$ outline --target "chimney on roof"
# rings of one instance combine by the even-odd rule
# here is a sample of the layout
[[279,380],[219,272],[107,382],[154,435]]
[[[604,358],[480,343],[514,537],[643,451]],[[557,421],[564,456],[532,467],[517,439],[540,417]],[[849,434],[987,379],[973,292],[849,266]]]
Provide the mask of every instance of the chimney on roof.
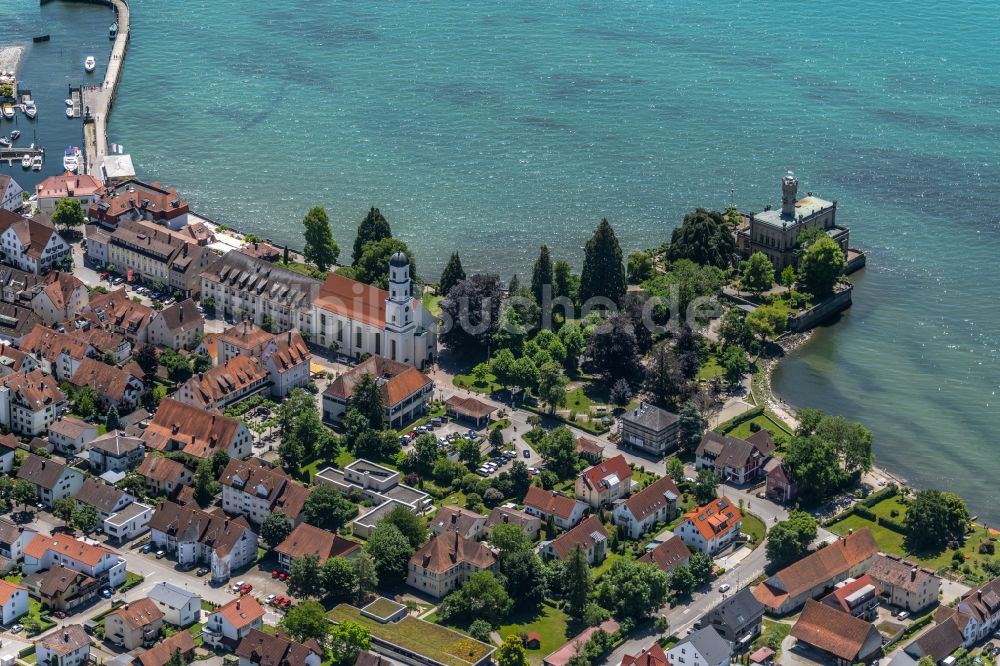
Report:
[[240,601],[241,600],[237,599],[236,604],[236,609],[239,610],[240,608]]
[[64,630],[63,637],[63,641],[68,643],[69,641],[69,634],[68,630]]
[[910,578],[911,582],[916,580],[915,579],[917,574],[917,569],[915,566],[911,568],[910,574]]

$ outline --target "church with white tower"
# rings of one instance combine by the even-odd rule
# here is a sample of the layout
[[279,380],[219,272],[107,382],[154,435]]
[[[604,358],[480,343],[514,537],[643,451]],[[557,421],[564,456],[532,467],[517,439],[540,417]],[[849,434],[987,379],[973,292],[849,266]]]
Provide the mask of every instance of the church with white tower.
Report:
[[328,347],[333,346],[342,354],[358,359],[365,355],[377,355],[421,368],[432,362],[436,354],[436,319],[427,311],[418,295],[413,295],[409,261],[405,253],[397,252],[389,261],[388,291],[338,275],[334,272],[329,273],[314,302],[312,342]]

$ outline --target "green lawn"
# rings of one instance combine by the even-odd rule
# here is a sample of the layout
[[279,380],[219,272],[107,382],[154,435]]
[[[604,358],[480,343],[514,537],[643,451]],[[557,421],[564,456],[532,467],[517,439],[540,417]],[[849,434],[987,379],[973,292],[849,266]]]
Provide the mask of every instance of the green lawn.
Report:
[[422,301],[424,306],[432,316],[436,316],[440,314],[441,310],[440,303],[443,297],[426,291],[423,295]]
[[762,429],[768,430],[772,435],[772,437],[787,434],[785,430],[765,414],[761,414],[740,424],[725,434],[740,439],[745,439],[752,435],[751,424],[757,424]]
[[496,381],[496,376],[489,372],[482,383],[478,382],[474,376],[471,374],[459,374],[454,377],[453,383],[456,387],[468,389],[475,392],[489,395],[496,391],[503,389]]
[[742,513],[741,532],[749,537],[750,543],[755,546],[763,541],[764,536],[766,532],[766,527],[763,521],[755,515],[747,512]]
[[[311,483],[316,473],[329,466],[331,462],[324,460],[316,460],[300,468],[302,477]],[[340,450],[335,461],[336,467],[342,469],[356,459],[346,448]]]
[[774,621],[764,618],[762,626],[761,634],[752,644],[753,649],[757,649],[765,645],[772,648],[776,652],[775,660],[780,653],[780,646],[783,639],[791,632],[792,625]]
[[[915,553],[907,550],[904,535],[856,515],[852,515],[830,526],[830,531],[843,536],[851,530],[869,528],[882,551],[903,556],[933,570],[938,571],[951,567],[956,550],[947,548],[935,553]],[[960,567],[962,576],[967,582],[974,583],[984,582],[993,576],[982,569],[982,564],[992,559],[991,555],[978,553],[979,544],[985,540],[998,537],[990,534],[988,529],[980,525],[975,525],[974,530],[967,538],[965,542],[956,552],[962,552],[964,564]],[[895,509],[900,513],[894,520],[902,522],[905,517],[906,508],[897,497],[892,497],[877,504],[870,509],[878,516],[891,517],[890,512]]]
[[707,363],[700,368],[697,376],[699,380],[708,381],[719,378],[721,379],[724,374],[724,369],[720,366],[716,357],[712,355],[709,359]]
[[568,618],[565,612],[546,603],[542,605],[537,613],[530,615],[522,613],[515,613],[511,623],[499,627],[499,633],[504,638],[513,634],[518,634],[537,631],[541,638],[540,648],[536,650],[525,650],[530,662],[539,664],[545,656],[565,644],[568,639],[567,632]]

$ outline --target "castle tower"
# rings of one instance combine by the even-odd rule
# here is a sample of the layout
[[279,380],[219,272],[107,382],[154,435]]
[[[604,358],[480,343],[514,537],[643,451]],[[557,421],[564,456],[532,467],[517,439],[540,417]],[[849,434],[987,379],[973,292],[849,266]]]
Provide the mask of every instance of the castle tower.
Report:
[[797,191],[798,181],[790,169],[782,179],[782,217],[795,217],[795,204],[797,197]]

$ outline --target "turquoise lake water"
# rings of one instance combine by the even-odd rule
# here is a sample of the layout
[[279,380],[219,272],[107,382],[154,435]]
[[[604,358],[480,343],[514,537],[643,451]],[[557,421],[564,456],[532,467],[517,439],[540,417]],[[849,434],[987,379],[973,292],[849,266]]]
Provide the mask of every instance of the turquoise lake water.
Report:
[[[774,379],[777,392],[794,406],[816,406],[863,421],[874,431],[878,462],[917,484],[958,490],[983,517],[1000,518],[997,489],[1000,413],[1000,317],[996,306],[1000,189],[1000,15],[995,2],[943,3],[925,0],[904,3],[650,2],[366,2],[287,0],[269,3],[134,0],[134,34],[111,124],[111,140],[125,144],[141,174],[175,186],[202,214],[298,247],[300,217],[315,203],[328,207],[341,248],[349,248],[356,222],[370,205],[379,206],[416,253],[421,271],[433,281],[451,250],[460,249],[467,269],[525,274],[543,242],[578,266],[583,244],[602,215],[611,219],[626,251],[658,245],[695,205],[721,208],[731,201],[748,211],[779,201],[779,176],[793,167],[804,189],[838,201],[839,220],[852,228],[852,244],[868,251],[870,267],[856,276],[855,306],[782,364]],[[56,105],[68,79],[78,79],[88,40],[107,51],[108,9],[0,0],[0,14],[15,42],[52,25],[53,42],[29,49],[23,68],[33,90],[52,78]]]

